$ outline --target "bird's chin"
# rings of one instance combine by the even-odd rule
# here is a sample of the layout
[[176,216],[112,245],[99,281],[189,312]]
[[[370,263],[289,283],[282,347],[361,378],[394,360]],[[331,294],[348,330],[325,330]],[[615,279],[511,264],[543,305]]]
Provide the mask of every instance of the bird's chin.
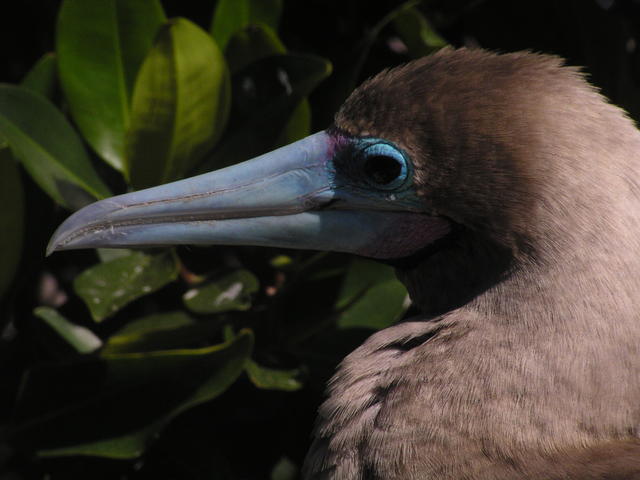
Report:
[[452,223],[444,217],[413,213],[399,213],[395,212],[391,215],[384,215],[387,223],[386,228],[377,232],[368,239],[361,248],[353,252],[359,255],[383,261],[390,264],[399,263],[405,259],[429,255],[437,250],[449,237],[452,231]]
[[[378,255],[364,255],[396,268],[409,269],[422,264],[430,258],[457,243],[458,236],[463,228],[445,217],[431,216],[422,220],[423,230],[418,232],[414,231],[403,236],[404,240],[402,245],[395,244],[395,251],[392,243],[388,244],[386,248],[377,252]],[[383,255],[391,252],[396,254]],[[404,254],[397,255],[398,251]]]

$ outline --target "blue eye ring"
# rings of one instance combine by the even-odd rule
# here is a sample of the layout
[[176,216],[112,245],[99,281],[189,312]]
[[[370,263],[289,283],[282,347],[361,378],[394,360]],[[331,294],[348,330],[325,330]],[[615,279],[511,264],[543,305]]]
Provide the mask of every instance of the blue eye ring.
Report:
[[395,190],[399,189],[405,185],[411,173],[410,163],[405,154],[398,148],[394,145],[377,139],[367,139],[365,145],[361,150],[362,166],[364,176],[368,184],[376,188],[384,190]]

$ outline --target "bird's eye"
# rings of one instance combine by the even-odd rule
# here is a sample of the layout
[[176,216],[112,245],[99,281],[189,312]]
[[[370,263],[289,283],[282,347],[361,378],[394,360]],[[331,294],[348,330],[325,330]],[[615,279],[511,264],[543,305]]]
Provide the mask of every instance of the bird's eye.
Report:
[[364,160],[363,169],[366,178],[369,183],[376,187],[386,189],[395,189],[403,185],[408,175],[408,168],[407,161],[403,153],[393,146],[387,143],[375,143],[366,147],[363,151]]
[[381,155],[369,156],[365,161],[364,168],[366,174],[369,179],[375,183],[381,185],[387,185],[391,183],[399,177],[402,171],[402,165],[395,158]]

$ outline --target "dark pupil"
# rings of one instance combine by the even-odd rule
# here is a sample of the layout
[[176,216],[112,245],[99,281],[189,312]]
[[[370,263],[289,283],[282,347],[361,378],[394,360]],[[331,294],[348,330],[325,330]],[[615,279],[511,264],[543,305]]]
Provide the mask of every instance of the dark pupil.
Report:
[[386,185],[397,179],[401,172],[401,164],[395,159],[388,156],[372,156],[367,158],[364,167],[365,174],[367,175],[370,180],[377,184]]

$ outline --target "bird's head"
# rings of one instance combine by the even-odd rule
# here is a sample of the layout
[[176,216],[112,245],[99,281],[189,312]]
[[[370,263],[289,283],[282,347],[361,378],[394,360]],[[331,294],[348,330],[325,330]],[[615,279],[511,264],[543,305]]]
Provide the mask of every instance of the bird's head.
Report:
[[[549,185],[560,183],[561,169],[554,163],[570,145],[567,139],[584,127],[575,111],[581,102],[603,103],[574,70],[562,67],[559,58],[523,53],[498,55],[479,50],[447,50],[380,74],[360,86],[342,106],[330,128],[275,151],[234,166],[181,181],[100,201],[73,214],[54,234],[48,251],[82,248],[147,246],[185,244],[259,245],[347,252],[397,263],[415,298],[428,310],[439,311],[461,303],[508,273],[521,258],[535,256],[538,240],[552,226],[541,217],[548,194]],[[434,300],[439,294],[453,286],[456,298]],[[424,289],[438,290],[424,298]]]

